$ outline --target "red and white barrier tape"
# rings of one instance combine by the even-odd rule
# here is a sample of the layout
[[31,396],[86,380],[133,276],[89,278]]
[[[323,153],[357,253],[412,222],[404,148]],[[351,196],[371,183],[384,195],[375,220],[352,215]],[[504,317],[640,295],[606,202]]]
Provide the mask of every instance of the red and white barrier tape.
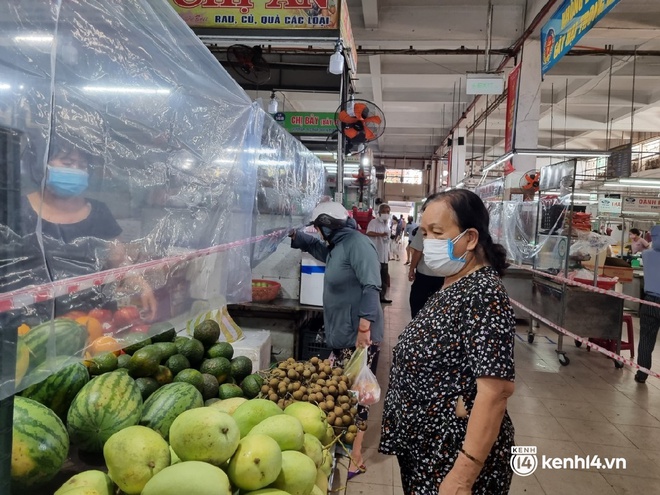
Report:
[[653,377],[660,378],[660,374],[657,373],[641,366],[631,360],[593,343],[587,338],[581,337],[558,325],[541,316],[513,299],[511,299],[512,304],[513,304],[537,320],[552,328],[556,331],[573,339],[578,342],[580,342],[587,347],[595,350],[615,360],[627,365],[636,370],[639,370]]
[[578,282],[558,275],[554,275],[524,266],[518,265],[511,265],[512,267],[522,269],[538,275],[570,285],[586,289],[590,291],[608,295],[613,297],[645,305],[659,307],[660,309],[660,304],[653,302],[644,300],[631,296],[610,290],[604,289],[591,285]]
[[234,248],[251,244],[273,237],[278,237],[287,231],[283,229],[268,234],[240,240],[207,248],[189,253],[146,262],[124,267],[120,267],[92,274],[69,278],[37,286],[30,286],[9,292],[0,294],[0,313],[47,301],[62,296],[71,294],[94,287],[119,281],[129,276],[143,275],[146,271],[162,268],[168,269],[170,266],[194,259],[230,250]]

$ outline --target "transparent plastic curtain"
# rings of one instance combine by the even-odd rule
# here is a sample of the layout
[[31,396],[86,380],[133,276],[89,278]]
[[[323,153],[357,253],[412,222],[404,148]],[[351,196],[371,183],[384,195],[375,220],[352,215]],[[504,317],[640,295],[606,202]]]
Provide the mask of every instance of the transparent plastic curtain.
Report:
[[[0,227],[0,291],[3,334],[21,327],[21,340],[40,348],[26,366],[26,376],[17,384],[13,370],[3,369],[0,379],[0,399],[33,383],[35,367],[63,362],[56,355],[78,358],[98,350],[99,335],[107,348],[118,347],[129,332],[155,332],[153,322],[171,321],[179,328],[196,313],[224,303],[249,300],[254,236],[266,231],[255,226],[257,191],[264,191],[264,160],[280,160],[284,173],[277,175],[276,188],[281,204],[268,221],[270,230],[286,226],[294,215],[304,216],[318,201],[320,162],[280,128],[241,89],[167,3],[144,0],[71,0],[51,1],[17,0],[8,3],[0,20],[0,130],[18,140],[19,154],[6,160],[21,179],[14,186],[20,189],[20,206],[2,205],[11,221]],[[83,319],[88,335],[81,344],[57,338],[63,316]],[[69,279],[76,281],[55,299],[29,289],[54,282],[66,285]],[[36,327],[55,318],[58,323],[33,334]],[[90,328],[89,317],[103,326]],[[7,294],[18,294],[8,307]],[[265,155],[254,150],[275,150]]]
[[271,118],[267,118],[263,126],[262,143],[256,154],[257,177],[255,235],[274,235],[254,245],[252,267],[256,266],[276,250],[277,246],[288,234],[292,228],[299,228],[309,219],[305,218],[319,202],[324,192],[325,181],[323,163],[298,141],[291,139],[281,126]]
[[[569,207],[555,201],[541,201],[539,213],[539,201],[503,201],[489,203],[488,207],[491,217],[491,233],[495,241],[503,245],[507,251],[509,259],[519,264],[532,264],[533,260],[546,248],[552,237],[546,234],[561,232],[564,217]],[[552,207],[559,208],[551,211]]]

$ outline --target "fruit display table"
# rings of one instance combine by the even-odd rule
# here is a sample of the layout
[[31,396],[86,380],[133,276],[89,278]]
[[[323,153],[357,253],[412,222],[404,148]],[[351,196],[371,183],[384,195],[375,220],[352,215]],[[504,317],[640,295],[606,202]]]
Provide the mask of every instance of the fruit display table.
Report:
[[289,359],[289,357],[300,358],[299,352],[301,335],[301,329],[305,328],[313,318],[319,316],[323,311],[322,307],[306,305],[301,305],[298,300],[290,299],[276,299],[269,303],[255,302],[228,305],[228,310],[233,320],[242,328],[254,328],[267,330],[271,332],[273,352],[277,360]]

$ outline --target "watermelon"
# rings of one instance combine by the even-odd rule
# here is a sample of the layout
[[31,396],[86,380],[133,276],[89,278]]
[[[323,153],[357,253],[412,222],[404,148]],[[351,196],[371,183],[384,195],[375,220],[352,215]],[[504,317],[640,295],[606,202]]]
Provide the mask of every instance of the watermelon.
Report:
[[122,371],[114,371],[94,378],[81,389],[70,406],[67,418],[68,430],[72,443],[77,444],[81,450],[91,452],[102,452],[103,446],[109,437],[116,432],[129,426],[136,425],[140,420],[142,409],[142,399],[140,390],[133,379],[126,373]]
[[204,406],[204,401],[202,395],[196,387],[186,382],[176,382],[163,386],[151,395],[144,404],[140,425],[146,426],[158,432],[167,440],[169,437],[169,429],[174,420],[182,413],[187,410]]
[[69,446],[69,439],[65,426],[53,411],[40,403],[24,397],[16,396],[14,399],[11,466],[11,479],[13,484],[22,488],[30,487],[44,483],[52,479],[62,467],[67,457]]
[[29,349],[31,354],[30,365],[33,368],[44,363],[49,356],[81,356],[84,349],[88,334],[85,327],[70,319],[56,319],[33,327],[28,334],[23,337],[23,341]]
[[29,387],[22,392],[22,396],[41,403],[55,412],[62,421],[66,421],[67,413],[70,406],[77,393],[89,382],[90,378],[87,368],[81,362],[70,364],[70,357],[57,357],[53,364],[46,363],[36,368],[31,374],[36,377],[42,374],[46,376],[52,368],[57,371],[38,383]]

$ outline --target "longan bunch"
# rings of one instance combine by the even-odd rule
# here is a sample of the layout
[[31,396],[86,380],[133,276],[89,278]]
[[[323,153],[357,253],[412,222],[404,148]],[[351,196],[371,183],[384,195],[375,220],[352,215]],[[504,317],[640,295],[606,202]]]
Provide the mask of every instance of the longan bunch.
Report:
[[[281,362],[269,372],[262,387],[260,397],[268,399],[276,403],[283,409],[293,402],[298,401],[306,401],[315,404],[327,414],[328,424],[336,428],[355,427],[355,417],[357,413],[357,399],[349,393],[350,381],[343,373],[343,369],[339,367],[332,367],[330,360],[322,360],[317,357],[313,357],[309,361],[299,362],[291,358]],[[358,431],[356,427],[353,435]]]

